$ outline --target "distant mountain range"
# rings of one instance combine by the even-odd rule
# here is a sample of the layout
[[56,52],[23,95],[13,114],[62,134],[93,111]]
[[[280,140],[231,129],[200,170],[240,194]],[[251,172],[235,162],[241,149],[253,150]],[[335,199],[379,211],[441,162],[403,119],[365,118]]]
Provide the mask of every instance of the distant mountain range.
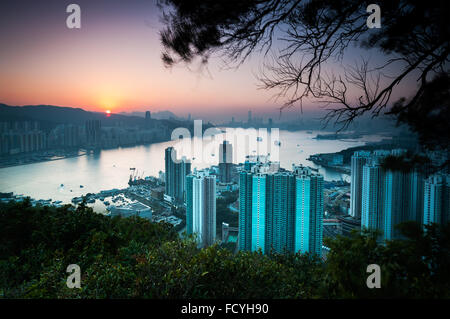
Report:
[[[12,106],[0,103],[0,122],[5,121],[36,121],[41,122],[41,127],[49,128],[59,124],[69,124],[84,125],[87,120],[100,120],[103,126],[112,126],[119,125],[129,126],[144,125],[146,122],[144,117],[133,114],[136,112],[127,115],[121,114],[108,114],[100,112],[94,112],[86,111],[80,108],[76,108],[48,105],[36,105]],[[177,118],[174,114],[168,111],[164,111],[155,113],[155,118],[152,113],[151,122],[157,122],[169,128],[173,128],[186,125],[185,120]],[[161,119],[166,116],[169,119]]]
[[[15,106],[11,106],[4,104],[0,104],[0,120],[13,121],[37,121],[61,123],[83,124],[88,120],[123,120],[130,121],[132,118],[116,114],[112,114],[107,117],[105,113],[94,112],[86,111],[80,108],[65,107],[48,105],[37,105]],[[135,120],[141,120],[137,116]]]

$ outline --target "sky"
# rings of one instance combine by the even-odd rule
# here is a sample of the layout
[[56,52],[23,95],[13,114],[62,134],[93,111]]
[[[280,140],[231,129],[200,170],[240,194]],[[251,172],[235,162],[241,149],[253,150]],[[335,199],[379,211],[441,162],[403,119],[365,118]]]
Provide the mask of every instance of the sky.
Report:
[[[29,105],[44,104],[77,107],[92,111],[110,111],[114,113],[149,110],[153,112],[168,110],[180,116],[190,115],[211,120],[229,118],[245,119],[249,109],[255,116],[268,117],[279,117],[279,109],[283,101],[276,101],[272,98],[276,92],[258,89],[257,75],[263,63],[263,57],[256,55],[237,69],[225,69],[220,58],[214,56],[205,71],[182,65],[178,65],[170,69],[165,68],[160,58],[162,49],[159,38],[159,32],[162,27],[159,17],[161,13],[153,0],[76,0],[30,1],[17,0],[0,3],[0,103],[12,105]],[[66,25],[66,7],[71,3],[77,3],[81,8],[81,29],[68,29]],[[318,105],[310,103],[304,103],[305,110],[316,110]],[[292,112],[299,113],[299,108],[284,112],[283,116],[288,119]],[[348,56],[357,59],[360,53],[357,49]],[[400,95],[407,94],[408,86],[400,88]]]

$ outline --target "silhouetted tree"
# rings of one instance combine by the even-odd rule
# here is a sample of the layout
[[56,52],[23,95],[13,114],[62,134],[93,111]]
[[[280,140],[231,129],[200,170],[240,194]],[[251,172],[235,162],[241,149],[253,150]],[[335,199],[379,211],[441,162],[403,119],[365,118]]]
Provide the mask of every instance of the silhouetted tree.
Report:
[[[162,58],[167,67],[179,62],[192,63],[197,56],[205,64],[212,54],[219,52],[230,62],[240,64],[253,52],[262,52],[267,56],[265,68],[260,79],[263,88],[279,90],[277,96],[285,99],[284,107],[300,104],[307,96],[323,101],[328,108],[327,121],[333,119],[344,128],[357,117],[367,112],[377,117],[380,113],[393,114],[420,134],[422,141],[428,145],[432,142],[448,149],[448,100],[425,98],[436,93],[448,96],[448,68],[450,31],[448,21],[447,0],[382,0],[377,2],[381,9],[381,28],[369,30],[366,23],[369,14],[366,7],[373,1],[347,0],[244,0],[240,1],[220,0],[160,0],[165,28],[161,32],[161,39],[164,49]],[[376,49],[385,56],[385,63],[373,69],[366,60],[347,69],[344,74],[336,75],[325,67],[330,60],[341,61],[352,45]],[[418,85],[407,102],[405,98],[392,108],[391,96],[395,88],[411,76],[416,77]],[[358,89],[357,99],[349,95],[354,89]],[[397,73],[385,75],[388,69]],[[430,82],[438,73],[437,82]],[[271,60],[268,53],[274,54]],[[426,122],[422,121],[425,112]]]

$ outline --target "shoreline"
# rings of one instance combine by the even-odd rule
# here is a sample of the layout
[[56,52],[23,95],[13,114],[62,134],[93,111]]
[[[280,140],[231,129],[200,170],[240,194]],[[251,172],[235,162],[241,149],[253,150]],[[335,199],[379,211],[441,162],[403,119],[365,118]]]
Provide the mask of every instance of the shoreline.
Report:
[[50,159],[36,160],[31,162],[23,163],[10,164],[4,165],[0,163],[0,169],[13,167],[20,166],[35,164],[45,162],[49,162],[66,159],[71,158],[79,157],[87,155],[86,151],[85,153],[81,154],[73,155],[68,155],[60,157],[61,158]]
[[[83,149],[78,150],[85,153],[73,155],[64,155],[58,158],[53,159],[49,159],[35,160],[25,163],[6,164],[2,164],[1,159],[0,162],[0,169],[18,166],[28,165],[33,164],[45,162],[49,162],[66,159],[71,158],[79,157],[87,155],[90,151]],[[169,141],[171,140],[163,140],[161,141],[157,141],[149,143],[145,143],[132,145],[125,145],[117,147],[105,148],[98,149],[99,151],[106,150],[116,149],[120,148],[124,148],[149,145],[160,143],[164,143]]]

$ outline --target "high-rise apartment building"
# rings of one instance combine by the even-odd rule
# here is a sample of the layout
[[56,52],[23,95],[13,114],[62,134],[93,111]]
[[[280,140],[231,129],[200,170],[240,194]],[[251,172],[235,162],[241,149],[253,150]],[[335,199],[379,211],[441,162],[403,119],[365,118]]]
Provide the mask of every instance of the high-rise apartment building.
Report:
[[400,236],[395,226],[404,221],[409,219],[408,209],[409,203],[408,189],[409,181],[409,172],[388,170],[384,172],[383,206],[382,208],[383,222],[383,231],[384,239],[391,240]]
[[358,151],[360,152],[355,152],[351,158],[351,185],[350,208],[350,215],[357,219],[361,218],[362,208],[362,199],[363,167],[367,162],[370,156],[370,152],[362,151]]
[[382,168],[376,164],[372,164],[368,165],[364,165],[363,169],[362,190],[361,207],[362,205],[361,223],[362,227],[369,229],[381,229],[383,225],[382,207],[383,191],[383,179]]
[[165,193],[166,197],[172,201],[184,202],[185,198],[186,186],[186,181],[185,177],[191,172],[191,163],[184,157],[178,161],[176,151],[173,147],[168,147],[165,151]]
[[407,220],[415,221],[419,223],[423,223],[424,203],[424,174],[417,170],[412,170],[408,175],[408,179],[406,193],[408,197],[408,205]]
[[252,209],[253,187],[253,175],[250,170],[245,170],[240,173],[239,178],[239,240],[238,244],[240,250],[251,251],[252,217]]
[[320,256],[322,251],[323,231],[323,176],[304,167],[294,167],[295,181],[295,208],[294,237],[294,251],[299,251],[303,253],[307,252],[314,253]]
[[445,224],[450,222],[450,175],[444,175],[436,174],[430,176],[425,180],[424,187],[424,205],[423,224],[429,224],[434,223]]
[[[424,181],[425,173],[416,169],[398,169],[394,170],[383,164],[383,159],[389,156],[399,157],[406,154],[406,150],[396,149],[390,151],[378,150],[364,156],[365,163],[362,168],[361,193],[359,193],[359,185],[352,185],[352,203],[361,200],[361,224],[362,228],[381,231],[380,239],[389,240],[400,238],[401,235],[396,227],[400,223],[408,221],[414,221],[425,224],[434,223],[445,223],[449,221],[450,202],[449,181],[447,175],[433,175]],[[356,168],[359,164],[355,163],[360,159],[361,154],[356,153],[352,158],[352,172],[359,173]],[[352,182],[359,183],[358,178],[352,175]]]
[[205,247],[212,245],[216,239],[216,179],[214,175],[208,175],[208,173],[203,171],[199,171],[186,176],[186,214],[187,234],[196,234],[200,246]]
[[274,251],[281,253],[285,251],[298,252],[313,252],[320,255],[322,246],[323,194],[323,177],[319,174],[314,173],[308,168],[301,166],[294,167],[292,172],[273,168],[279,166],[268,163],[259,163],[251,167],[251,171],[244,171],[240,173],[240,205],[239,228],[239,249],[255,251],[260,249],[264,252]]
[[224,141],[223,144],[220,144],[219,149],[219,178],[220,182],[225,183],[230,183],[232,180],[233,157],[233,150],[232,145],[228,141]]

